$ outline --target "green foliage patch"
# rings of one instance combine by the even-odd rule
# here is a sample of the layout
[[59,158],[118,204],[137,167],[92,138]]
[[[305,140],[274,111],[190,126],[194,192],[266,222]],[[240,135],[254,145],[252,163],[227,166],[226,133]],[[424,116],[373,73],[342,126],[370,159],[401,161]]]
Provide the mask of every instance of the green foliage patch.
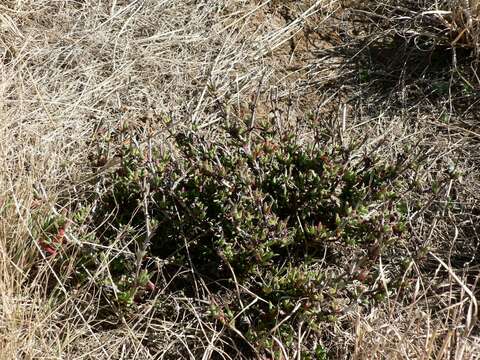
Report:
[[[168,153],[163,149],[129,144],[121,149],[122,164],[119,170],[104,179],[108,189],[101,197],[92,223],[103,246],[109,246],[121,239],[135,256],[118,255],[110,264],[109,272],[122,294],[116,299],[125,305],[134,303],[138,290],[157,275],[146,259],[163,259],[163,272],[172,276],[166,291],[182,291],[189,296],[198,297],[198,283],[208,289],[211,315],[257,349],[274,348],[272,334],[288,346],[294,346],[294,334],[300,322],[307,324],[313,331],[320,330],[322,323],[335,321],[354,302],[366,303],[384,299],[386,290],[376,281],[379,257],[397,251],[403,242],[406,231],[404,207],[399,195],[401,176],[408,167],[403,157],[391,163],[377,161],[371,156],[356,154],[359,144],[340,146],[319,135],[303,141],[294,131],[279,131],[272,124],[264,123],[253,132],[244,125],[226,128],[218,134],[219,141],[208,140],[194,131],[177,134],[174,141],[176,150]],[[102,221],[109,214],[115,214],[106,222]],[[190,269],[181,276],[174,276],[183,270]],[[314,357],[316,349],[306,349]],[[312,134],[316,133],[315,126],[311,125]],[[384,260],[386,268],[390,260]]]

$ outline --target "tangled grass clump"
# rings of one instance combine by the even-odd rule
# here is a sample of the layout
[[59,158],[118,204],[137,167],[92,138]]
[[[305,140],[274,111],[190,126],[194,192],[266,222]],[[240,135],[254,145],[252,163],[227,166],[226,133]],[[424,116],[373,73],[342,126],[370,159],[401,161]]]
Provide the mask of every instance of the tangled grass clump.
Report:
[[480,48],[480,2],[476,0],[456,0],[426,1],[407,1],[390,0],[381,2],[377,1],[358,2],[358,6],[363,9],[362,15],[366,15],[371,20],[375,20],[375,27],[382,29],[390,34],[394,34],[414,44],[420,50],[426,52],[439,48],[468,49],[472,51],[478,60]]

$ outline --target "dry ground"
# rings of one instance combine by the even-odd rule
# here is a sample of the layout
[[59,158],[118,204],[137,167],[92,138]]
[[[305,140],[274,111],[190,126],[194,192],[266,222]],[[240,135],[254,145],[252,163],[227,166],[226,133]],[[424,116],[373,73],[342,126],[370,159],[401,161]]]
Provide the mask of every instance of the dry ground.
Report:
[[[430,160],[419,172],[424,179],[439,182],[438,196],[431,196],[431,189],[405,194],[412,201],[423,202],[424,210],[411,216],[414,245],[425,250],[423,266],[412,265],[409,271],[417,279],[410,294],[373,309],[355,309],[348,316],[349,328],[328,327],[323,335],[332,358],[376,359],[480,359],[478,315],[480,184],[479,80],[475,61],[458,50],[455,64],[449,50],[425,51],[412,35],[413,44],[394,37],[405,24],[392,22],[390,30],[383,28],[384,17],[369,18],[357,5],[339,1],[235,0],[206,1],[172,0],[96,1],[4,0],[0,5],[0,260],[0,359],[91,359],[229,358],[222,351],[227,334],[212,332],[192,299],[166,296],[159,305],[145,304],[135,316],[113,326],[94,326],[97,294],[65,289],[63,276],[51,268],[32,231],[41,219],[56,213],[66,213],[90,191],[91,154],[96,152],[96,139],[107,137],[124,126],[142,128],[145,121],[160,122],[168,117],[172,130],[195,127],[207,132],[227,119],[232,122],[253,110],[258,118],[277,112],[287,121],[300,122],[306,116],[319,117],[325,127],[333,128],[341,141],[368,135],[366,149],[380,147],[386,158],[393,156],[408,145],[420,147]],[[443,181],[451,166],[462,175],[459,181]],[[57,284],[59,301],[52,299],[48,284]],[[159,318],[162,307],[171,307],[174,316]],[[416,21],[415,14],[406,10],[399,22],[410,16]],[[66,239],[73,243],[80,241],[67,231]],[[384,44],[393,38],[399,42],[393,47]],[[159,126],[156,142],[165,137]],[[281,355],[292,359],[301,353]]]

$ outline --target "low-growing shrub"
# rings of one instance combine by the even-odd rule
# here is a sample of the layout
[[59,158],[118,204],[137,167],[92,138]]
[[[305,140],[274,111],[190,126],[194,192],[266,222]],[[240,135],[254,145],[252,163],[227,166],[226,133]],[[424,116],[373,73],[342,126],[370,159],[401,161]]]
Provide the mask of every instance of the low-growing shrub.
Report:
[[[164,276],[170,277],[165,291],[182,291],[188,296],[199,298],[198,285],[208,289],[211,315],[259,351],[274,347],[272,334],[287,346],[294,346],[294,334],[300,322],[307,324],[314,331],[319,330],[322,323],[335,321],[354,302],[365,303],[382,300],[388,294],[382,282],[377,282],[378,260],[383,253],[385,271],[393,271],[404,263],[405,258],[400,251],[406,229],[403,203],[400,197],[401,175],[408,167],[402,155],[392,163],[376,161],[373,156],[356,154],[358,145],[340,146],[319,136],[303,141],[293,130],[280,132],[267,122],[254,132],[245,126],[231,127],[217,135],[222,141],[208,140],[193,131],[177,134],[174,141],[175,152],[146,145],[126,145],[120,150],[121,167],[103,180],[107,190],[100,196],[91,224],[97,235],[97,241],[105,247],[114,246],[127,249],[136,256],[117,255],[109,263],[109,275],[115,282],[119,303],[130,304],[138,300],[141,288],[152,282],[159,270],[149,265],[151,259],[162,259]],[[90,252],[82,268],[95,268],[95,257],[102,254]],[[319,352],[312,348],[304,351]]]

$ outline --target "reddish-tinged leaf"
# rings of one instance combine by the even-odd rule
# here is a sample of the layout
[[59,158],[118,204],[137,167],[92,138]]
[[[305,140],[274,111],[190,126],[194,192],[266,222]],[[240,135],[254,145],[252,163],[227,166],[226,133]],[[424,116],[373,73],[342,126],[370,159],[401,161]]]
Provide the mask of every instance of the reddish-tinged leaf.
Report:
[[43,241],[39,241],[39,244],[42,249],[43,250],[49,255],[54,256],[57,254],[57,250],[55,248]]
[[49,254],[53,256],[55,256],[57,253],[57,251],[51,247],[47,245],[47,246],[44,247],[44,250]]
[[362,282],[364,282],[368,279],[369,275],[369,271],[365,269],[362,269],[357,275],[357,279]]
[[63,244],[65,235],[65,228],[63,227],[58,230],[57,234],[51,241],[51,243],[48,243],[42,240],[38,242],[40,246],[47,254],[53,256],[57,255],[59,246]]
[[145,287],[147,289],[145,290],[154,291],[156,288],[155,284],[152,281],[148,281]]
[[58,231],[57,235],[54,238],[52,242],[54,243],[61,244],[62,244],[65,236],[65,230],[64,228],[60,228]]

